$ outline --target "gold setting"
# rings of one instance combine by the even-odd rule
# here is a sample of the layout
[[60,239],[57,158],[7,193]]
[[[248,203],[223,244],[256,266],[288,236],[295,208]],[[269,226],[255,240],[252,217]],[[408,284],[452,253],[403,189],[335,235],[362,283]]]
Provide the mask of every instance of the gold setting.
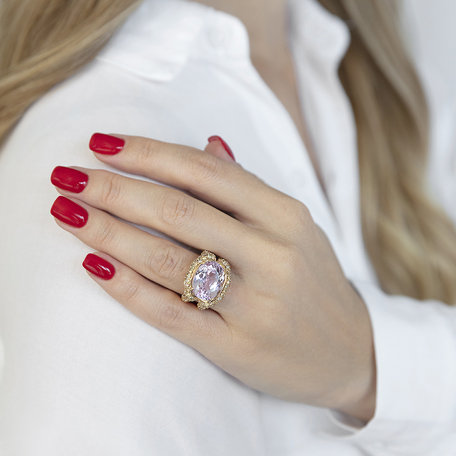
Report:
[[[229,262],[222,258],[217,259],[216,255],[205,249],[196,260],[193,261],[186,276],[184,283],[184,292],[181,297],[182,301],[187,302],[196,301],[198,309],[203,310],[207,309],[213,306],[217,303],[222,300],[231,282],[231,268]],[[209,301],[200,300],[193,293],[192,282],[194,275],[199,267],[201,265],[207,261],[215,261],[223,267],[225,275],[225,280],[218,294],[213,300]]]

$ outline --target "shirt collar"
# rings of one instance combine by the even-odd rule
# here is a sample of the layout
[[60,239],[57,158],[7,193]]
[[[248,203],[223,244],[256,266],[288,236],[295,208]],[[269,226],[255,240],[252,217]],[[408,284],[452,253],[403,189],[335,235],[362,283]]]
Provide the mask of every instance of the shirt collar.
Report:
[[146,78],[159,81],[165,81],[170,79],[182,68],[189,56],[195,40],[203,26],[211,9],[199,3],[187,0],[143,0],[139,7],[131,14],[97,56],[98,60],[107,61]]
[[309,56],[324,63],[326,62],[329,69],[335,69],[339,64],[346,52],[350,43],[350,30],[344,21],[337,16],[331,13],[316,0],[288,0],[290,7],[290,16],[291,34],[297,44],[302,47]]
[[[134,11],[97,56],[98,60],[107,61],[148,79],[159,81],[165,81],[173,78],[185,64],[189,57],[198,54],[207,58],[248,59],[250,50],[248,32],[242,21],[235,16],[191,0],[144,0],[140,6]],[[314,58],[322,60],[332,67],[337,66],[344,55],[350,40],[350,34],[347,26],[341,19],[331,14],[315,0],[288,0],[291,39]]]

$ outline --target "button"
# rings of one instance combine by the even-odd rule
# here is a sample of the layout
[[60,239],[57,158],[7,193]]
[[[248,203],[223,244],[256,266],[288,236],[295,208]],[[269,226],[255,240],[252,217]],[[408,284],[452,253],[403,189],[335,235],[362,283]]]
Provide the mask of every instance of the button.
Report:
[[210,42],[215,48],[222,49],[226,47],[227,38],[227,34],[223,27],[211,27],[208,33]]
[[243,22],[236,16],[218,10],[214,10],[207,22],[206,31],[207,40],[211,48],[216,50],[218,54],[222,53],[224,55],[235,58],[244,58],[249,56],[249,39],[247,30]]

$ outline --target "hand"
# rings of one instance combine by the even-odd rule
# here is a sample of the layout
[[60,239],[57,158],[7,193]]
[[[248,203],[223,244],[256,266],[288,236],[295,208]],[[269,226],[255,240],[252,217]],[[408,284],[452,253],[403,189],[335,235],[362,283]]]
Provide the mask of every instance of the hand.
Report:
[[[208,359],[249,386],[280,398],[338,410],[365,421],[371,419],[375,406],[375,365],[371,326],[366,306],[344,275],[328,240],[303,203],[271,187],[236,163],[222,158],[224,152],[219,141],[211,143],[203,150],[141,137],[118,135],[118,146],[114,155],[95,153],[98,159],[115,168],[162,182],[175,188],[122,176],[108,171],[79,168],[55,169],[51,181],[62,188],[57,190],[69,199],[58,197],[51,211],[59,225],[99,252],[94,259],[107,260],[104,279],[92,274],[92,278],[112,296],[146,322],[197,350]],[[206,249],[231,262],[232,282],[224,298],[211,309],[200,311],[195,304],[182,301],[183,283],[190,264]],[[148,233],[120,219],[157,230],[180,242],[180,244]]]

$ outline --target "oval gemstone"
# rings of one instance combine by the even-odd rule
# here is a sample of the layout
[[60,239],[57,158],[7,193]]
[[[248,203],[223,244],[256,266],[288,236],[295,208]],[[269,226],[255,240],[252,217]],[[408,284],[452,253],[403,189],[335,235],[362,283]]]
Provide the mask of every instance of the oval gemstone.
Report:
[[207,261],[198,267],[197,271],[196,271],[192,281],[192,286],[194,295],[201,300],[206,301],[211,301],[216,297],[223,285],[225,278],[225,273],[223,267],[215,261]]

